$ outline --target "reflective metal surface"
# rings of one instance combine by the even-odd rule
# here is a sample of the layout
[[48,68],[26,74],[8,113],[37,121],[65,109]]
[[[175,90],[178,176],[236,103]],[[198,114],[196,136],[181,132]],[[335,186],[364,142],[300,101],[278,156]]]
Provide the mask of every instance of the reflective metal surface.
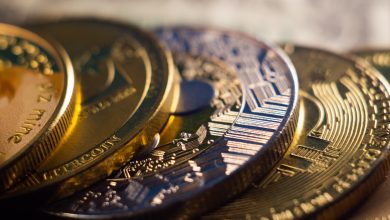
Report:
[[[386,219],[390,218],[390,181],[389,176],[390,172],[387,171],[385,180],[367,199],[363,201],[361,205],[357,207],[353,210],[350,213],[349,219]],[[365,49],[361,50],[352,51],[352,52],[362,58],[373,66],[389,81],[390,79],[390,49]]]
[[80,80],[82,100],[77,120],[73,124],[72,130],[68,132],[54,152],[44,160],[42,164],[10,193],[18,193],[29,192],[49,186],[56,186],[54,197],[63,197],[89,185],[95,181],[105,177],[131,159],[133,155],[147,147],[153,141],[153,137],[168,120],[170,100],[165,101],[170,93],[173,76],[172,58],[168,52],[150,35],[135,27],[107,21],[88,19],[75,19],[36,25],[28,27],[49,38],[54,38],[62,44],[70,54]]
[[[290,142],[295,129],[295,114],[297,98],[297,83],[294,69],[278,50],[245,35],[215,30],[184,28],[165,28],[157,31],[158,36],[173,50],[176,63],[184,81],[203,81],[213,88],[214,97],[206,108],[185,114],[179,111],[174,115],[162,133],[160,145],[147,156],[131,162],[117,174],[83,192],[68,198],[51,204],[46,207],[46,212],[56,215],[70,217],[95,218],[130,217],[145,215],[188,218],[215,207],[245,189],[254,177],[264,175],[283,154]],[[190,99],[195,97],[190,95],[184,98]]]
[[71,121],[74,104],[75,88],[75,82],[73,69],[69,59],[64,51],[55,47],[37,35],[21,28],[0,23],[0,133],[0,191],[4,191],[10,187],[27,173],[33,170],[56,146],[67,129]]
[[272,171],[268,176],[239,198],[204,218],[209,219],[244,219],[284,219],[303,218],[334,219],[344,214],[352,207],[360,202],[383,180],[388,164],[390,129],[388,121],[390,106],[389,84],[381,75],[372,68],[347,57],[318,49],[299,47],[288,45],[284,48],[290,56],[298,72],[300,87],[301,106],[299,116],[297,132],[292,145],[283,159]]

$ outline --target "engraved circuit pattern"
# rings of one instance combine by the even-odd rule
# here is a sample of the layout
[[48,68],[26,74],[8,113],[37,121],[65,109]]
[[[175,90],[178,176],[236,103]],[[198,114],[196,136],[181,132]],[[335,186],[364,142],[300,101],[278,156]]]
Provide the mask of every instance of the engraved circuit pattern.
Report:
[[[241,111],[224,101],[222,107],[212,106],[218,109],[226,109],[220,114],[210,114],[211,122],[201,127],[194,134],[183,131],[176,141],[178,145],[161,153],[158,148],[146,159],[132,162],[119,175],[99,184],[87,191],[52,205],[48,210],[54,212],[81,214],[106,214],[114,212],[118,215],[131,215],[182,200],[192,195],[204,192],[204,189],[222,181],[247,164],[252,159],[258,159],[275,139],[275,135],[279,135],[284,127],[292,121],[294,109],[297,101],[295,72],[282,56],[272,48],[254,39],[238,34],[219,31],[211,31],[182,28],[176,29],[163,29],[156,32],[176,54],[185,54],[197,57],[209,57],[220,60],[236,71],[244,90],[244,102]],[[287,136],[283,140],[282,146],[276,146],[273,155],[266,160],[257,172],[261,176],[280,157],[287,146],[293,131],[289,128]],[[214,137],[204,142],[208,145],[203,151],[197,145],[203,142],[205,131],[208,137]],[[200,210],[205,209],[201,204],[192,203]],[[237,95],[231,96],[231,88],[228,94],[236,103]],[[228,197],[238,192],[225,192]],[[155,159],[159,156],[164,159],[164,163]],[[213,141],[222,135],[218,141]],[[166,157],[166,152],[172,157]],[[134,177],[128,179],[122,177]],[[184,159],[184,162],[177,162]]]
[[[209,148],[223,136],[232,125],[237,118],[242,104],[242,93],[241,86],[236,74],[221,62],[213,61],[204,58],[188,56],[178,53],[175,57],[175,63],[179,68],[183,80],[188,81],[198,80],[210,84],[215,91],[214,98],[210,101],[208,109],[203,110],[185,115],[182,123],[190,124],[183,130],[178,130],[179,135],[167,143],[161,143],[159,147],[153,151],[144,159],[131,161],[123,170],[124,177],[129,178],[134,177],[138,178],[150,174],[154,174],[160,171],[185,162],[202,153]],[[175,133],[168,127],[168,132]],[[189,121],[196,118],[197,122]],[[174,121],[172,123],[179,123]]]
[[[390,130],[389,121],[390,104],[389,85],[379,79],[377,75],[369,69],[341,56],[319,50],[297,47],[292,54],[292,58],[300,75],[302,89],[299,93],[305,106],[299,110],[302,117],[302,130],[298,129],[297,133],[301,133],[296,144],[291,147],[291,151],[270,174],[253,189],[237,200],[205,218],[218,219],[223,218],[234,219],[249,218],[284,219],[303,218],[322,211],[327,208],[327,215],[321,215],[325,219],[333,219],[343,214],[353,205],[357,204],[377,183],[380,177],[371,174],[376,173],[382,173],[380,168],[385,162],[389,149]],[[358,185],[365,187],[354,192]],[[369,174],[372,179],[365,180]],[[342,200],[339,204],[333,202]]]
[[[390,192],[390,181],[389,176],[390,172],[387,170],[386,180],[370,195],[368,199],[363,202],[362,206],[355,210],[351,216],[351,219],[390,219],[390,197],[388,196]],[[375,49],[371,50],[370,49],[366,50],[362,49],[364,50],[352,51],[354,55],[358,55],[361,59],[362,58],[370,64],[374,66],[389,82],[390,79],[390,49],[379,50]]]

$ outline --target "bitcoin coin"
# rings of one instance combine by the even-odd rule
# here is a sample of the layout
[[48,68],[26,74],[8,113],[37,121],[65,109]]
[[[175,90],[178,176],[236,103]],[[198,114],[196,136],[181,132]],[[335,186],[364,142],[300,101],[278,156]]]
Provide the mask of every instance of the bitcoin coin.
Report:
[[374,67],[388,80],[390,80],[390,49],[382,49],[384,50],[374,49],[370,50],[366,49],[368,50],[362,50],[352,51],[352,53],[363,59]]
[[284,219],[305,218],[334,219],[346,213],[350,208],[358,203],[372,191],[383,178],[388,162],[389,147],[388,143],[390,135],[389,118],[390,103],[389,94],[389,84],[379,73],[372,68],[347,57],[318,49],[309,48],[286,45],[285,48],[297,70],[300,87],[300,105],[298,126],[294,140],[286,155],[267,177],[236,200],[204,218],[209,219],[223,218],[228,219]]
[[10,25],[0,24],[0,133],[0,191],[5,191],[17,182],[20,177],[33,170],[54,148],[66,131],[71,120],[74,106],[75,81],[73,69],[67,54],[60,48],[56,47],[32,32]]
[[[376,190],[361,206],[351,212],[350,219],[386,219],[390,218],[390,197],[388,196],[390,192],[390,185],[389,172],[388,170],[386,180]],[[376,49],[367,50],[363,50],[353,51],[352,52],[362,58],[373,66],[389,81],[390,79],[390,49],[380,49],[382,50]]]
[[216,30],[184,28],[157,30],[158,36],[172,49],[177,67],[182,77],[179,106],[164,129],[161,136],[161,144],[148,155],[132,161],[118,173],[88,189],[66,199],[49,204],[46,208],[46,212],[59,216],[89,218],[136,217],[143,215],[187,218],[213,208],[245,189],[255,176],[260,176],[269,170],[282,156],[290,142],[295,129],[296,120],[297,84],[295,69],[279,50],[243,34]]
[[108,21],[89,19],[75,19],[30,26],[34,31],[55,39],[63,45],[68,52],[75,66],[76,73],[80,78],[82,101],[77,121],[74,126],[51,155],[45,159],[39,167],[20,184],[14,189],[15,193],[36,190],[48,186],[52,186],[56,188],[53,193],[53,198],[66,196],[109,174],[131,159],[133,155],[147,147],[159,138],[155,137],[168,119],[171,96],[173,62],[171,55],[150,35],[135,27]]

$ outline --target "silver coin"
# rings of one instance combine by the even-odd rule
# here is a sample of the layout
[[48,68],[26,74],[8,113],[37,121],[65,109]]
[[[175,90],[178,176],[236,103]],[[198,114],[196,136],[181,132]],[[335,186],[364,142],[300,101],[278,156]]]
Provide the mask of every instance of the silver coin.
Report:
[[156,31],[161,40],[165,42],[174,54],[176,64],[183,79],[182,85],[193,86],[195,92],[203,92],[207,93],[197,95],[187,91],[187,96],[178,103],[192,103],[189,108],[179,106],[179,111],[173,113],[172,117],[183,118],[182,125],[165,128],[157,145],[146,157],[134,160],[113,176],[74,196],[52,203],[45,207],[46,212],[60,216],[86,218],[138,217],[143,215],[164,217],[190,217],[214,208],[247,188],[254,178],[263,177],[283,155],[292,139],[296,125],[297,99],[298,84],[295,70],[288,58],[279,49],[244,34],[217,30],[177,27],[179,28],[163,28]]

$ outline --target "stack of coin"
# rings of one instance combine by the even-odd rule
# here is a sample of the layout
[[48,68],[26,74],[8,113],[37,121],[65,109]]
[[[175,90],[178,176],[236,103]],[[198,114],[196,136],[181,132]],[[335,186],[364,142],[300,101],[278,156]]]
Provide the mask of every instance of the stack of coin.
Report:
[[[389,166],[390,110],[390,87],[387,81],[390,77],[390,57],[388,51],[354,51],[352,55],[343,55],[321,49],[297,46],[289,42],[279,47],[243,33],[220,29],[187,27],[162,27],[152,30],[145,30],[130,24],[93,18],[80,18],[29,24],[22,28],[0,24],[0,174],[1,203],[13,200],[24,202],[48,217],[91,218],[151,218],[184,219],[199,217],[207,219],[252,219],[341,218],[372,193],[385,178]],[[31,204],[35,199],[40,204]]]

